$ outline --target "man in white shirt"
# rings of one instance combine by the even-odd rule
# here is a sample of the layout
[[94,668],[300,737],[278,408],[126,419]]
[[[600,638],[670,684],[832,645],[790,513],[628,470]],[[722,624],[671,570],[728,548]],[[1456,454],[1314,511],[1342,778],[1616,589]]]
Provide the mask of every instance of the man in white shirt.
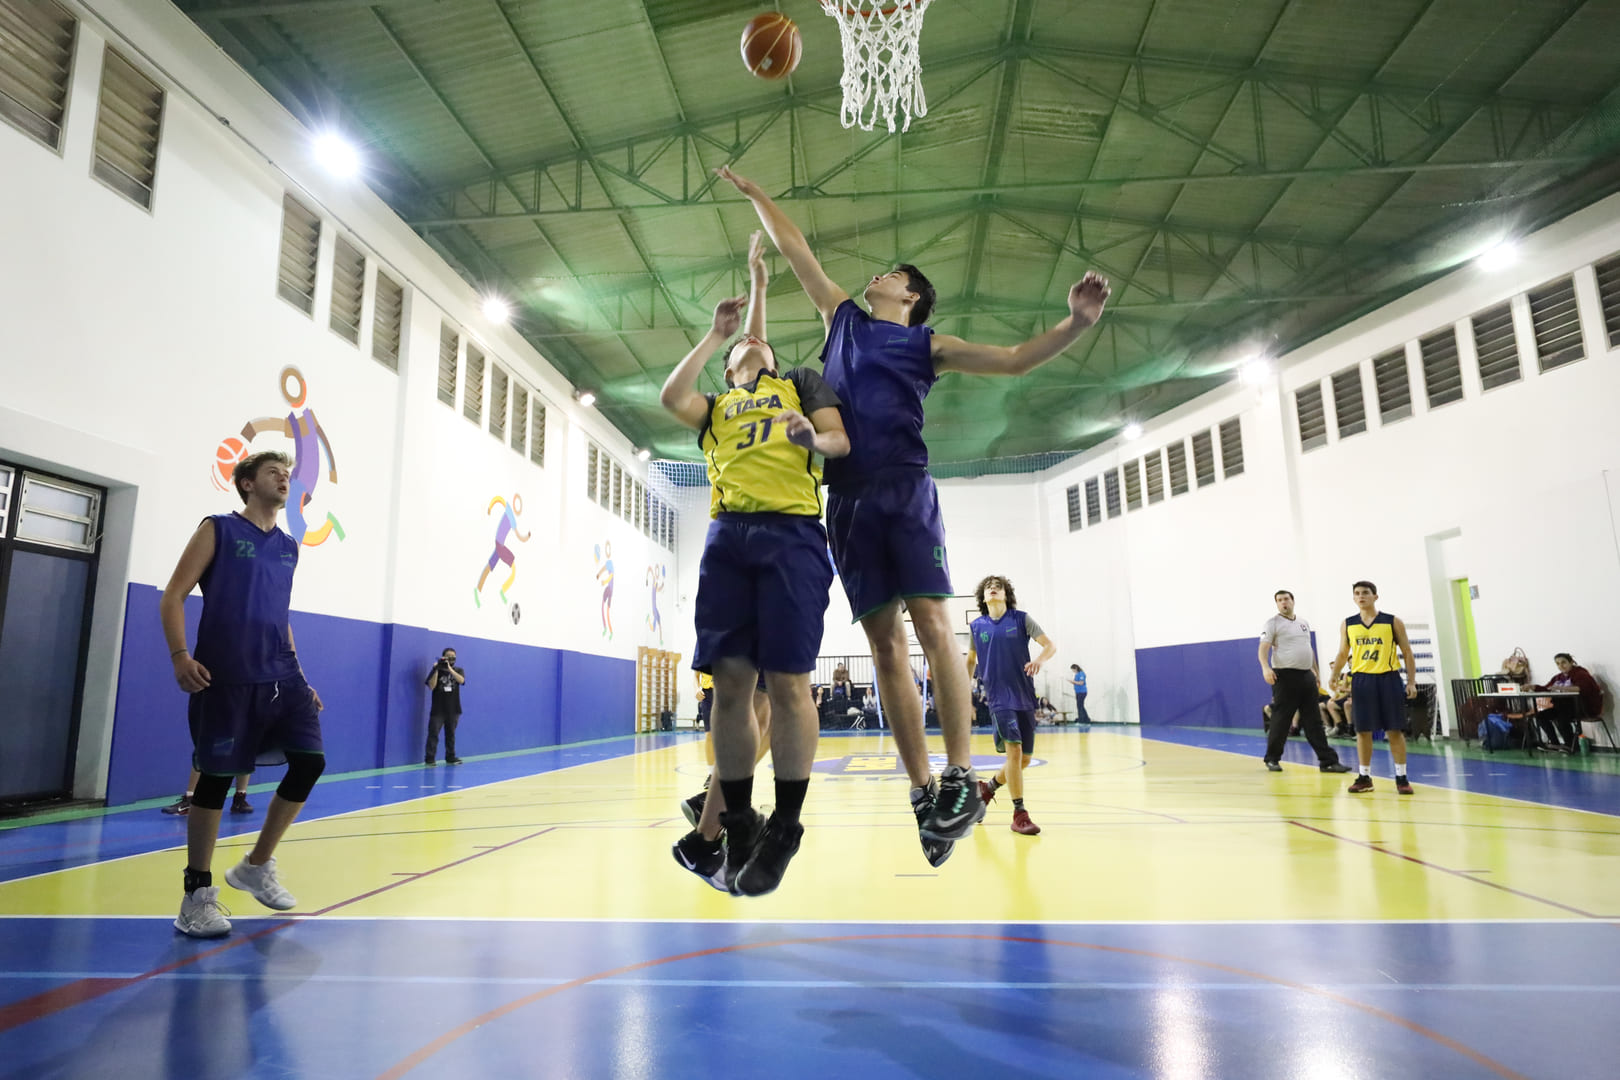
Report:
[[1264,624],[1260,637],[1258,656],[1265,680],[1274,690],[1264,763],[1269,771],[1282,772],[1280,758],[1296,713],[1308,741],[1318,757],[1320,771],[1327,773],[1349,772],[1327,740],[1323,729],[1318,702],[1319,671],[1309,623],[1295,614],[1293,593],[1281,589],[1273,595],[1278,613]]

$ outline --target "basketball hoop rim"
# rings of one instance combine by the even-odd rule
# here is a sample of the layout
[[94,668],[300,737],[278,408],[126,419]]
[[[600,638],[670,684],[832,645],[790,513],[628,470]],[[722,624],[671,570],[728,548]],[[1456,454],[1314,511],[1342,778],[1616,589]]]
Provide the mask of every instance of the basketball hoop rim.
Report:
[[[839,4],[829,4],[824,1],[822,5],[825,12],[831,13],[835,7],[841,15],[851,18],[863,17],[861,11]],[[872,13],[887,18],[899,10],[913,6],[913,0],[902,0],[902,2],[894,4],[878,9]]]

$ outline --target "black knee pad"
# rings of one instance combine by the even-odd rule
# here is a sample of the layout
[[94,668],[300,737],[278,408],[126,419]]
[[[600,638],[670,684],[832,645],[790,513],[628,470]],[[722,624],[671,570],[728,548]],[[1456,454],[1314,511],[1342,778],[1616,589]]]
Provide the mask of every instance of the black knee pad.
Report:
[[304,803],[325,767],[324,754],[290,751],[286,754],[288,761],[287,774],[278,786],[276,794],[286,802]]
[[192,805],[205,809],[222,810],[234,777],[200,774],[191,798]]

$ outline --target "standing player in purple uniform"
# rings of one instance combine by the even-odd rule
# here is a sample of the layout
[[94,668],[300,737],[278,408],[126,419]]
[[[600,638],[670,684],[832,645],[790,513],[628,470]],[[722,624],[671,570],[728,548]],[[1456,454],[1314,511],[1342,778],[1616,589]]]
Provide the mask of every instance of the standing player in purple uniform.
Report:
[[[287,772],[270,803],[254,849],[224,875],[227,882],[275,910],[291,910],[297,901],[278,881],[274,852],[283,834],[297,816],[325,765],[319,713],[323,705],[301,671],[288,618],[292,583],[300,545],[276,525],[277,514],[288,502],[292,463],[286,454],[273,451],[251,455],[235,465],[232,480],[245,505],[243,511],[206,517],[193,534],[163,594],[159,609],[177,683],[190,695],[188,713],[198,779],[189,816],[184,896],[174,927],[192,937],[218,937],[231,931],[210,872],[225,796],[233,776],[252,772],[257,762],[287,764]],[[195,655],[187,647],[184,598],[199,584],[204,595]]]
[[[978,794],[987,805],[999,787],[1006,785],[1014,802],[1012,831],[1031,836],[1041,832],[1024,807],[1023,771],[1031,759],[1034,750],[1036,697],[1032,677],[1056,654],[1056,648],[1033,617],[1017,609],[1014,588],[1007,578],[990,574],[979,583],[974,593],[981,615],[971,623],[967,663],[968,679],[981,678],[998,736],[1005,743],[1006,763],[1004,769],[988,782],[980,781]],[[1029,643],[1033,638],[1043,649],[1035,660],[1029,658]]]
[[[926,324],[936,293],[918,269],[905,264],[873,278],[863,293],[870,314],[827,277],[800,230],[755,183],[722,167],[718,173],[747,197],[827,326],[823,377],[841,401],[852,453],[827,465],[827,522],[832,551],[851,606],[871,645],[881,699],[912,786],[911,799],[925,853],[933,866],[942,864],[983,813],[971,767],[972,703],[946,601],[952,594],[938,495],[927,469],[923,401],[938,376],[950,371],[981,375],[1023,375],[1060,354],[1100,317],[1110,291],[1106,279],[1090,272],[1068,292],[1069,314],[1046,332],[1015,347],[988,346],[933,332]],[[910,613],[919,642],[937,678],[936,695],[948,762],[936,786],[929,763],[920,696],[911,682],[902,602]]]

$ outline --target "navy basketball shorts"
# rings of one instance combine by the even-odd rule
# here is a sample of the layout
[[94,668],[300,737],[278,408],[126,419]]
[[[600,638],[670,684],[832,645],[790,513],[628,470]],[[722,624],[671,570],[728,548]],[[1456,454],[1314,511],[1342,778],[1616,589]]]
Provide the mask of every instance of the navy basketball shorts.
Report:
[[935,483],[925,469],[896,469],[829,490],[827,519],[831,550],[856,622],[899,597],[950,597],[953,593],[947,564],[944,529]]
[[1373,674],[1351,674],[1351,694],[1354,729],[1358,732],[1391,731],[1404,733],[1409,730],[1405,685],[1401,674],[1396,671]]
[[199,772],[211,775],[238,775],[252,772],[257,764],[284,764],[286,751],[324,753],[318,710],[311,689],[299,673],[276,682],[252,684],[215,684],[189,696],[188,717],[194,748],[194,766]]
[[992,710],[992,716],[997,732],[1006,744],[1021,743],[1025,754],[1032,753],[1034,748],[1036,723],[1033,710]]
[[833,572],[826,557],[827,539],[820,522],[813,517],[767,513],[722,513],[710,526],[701,560],[694,614],[696,633],[693,668],[710,674],[717,660],[734,657],[746,659],[762,672],[806,673],[814,670],[820,649]]

